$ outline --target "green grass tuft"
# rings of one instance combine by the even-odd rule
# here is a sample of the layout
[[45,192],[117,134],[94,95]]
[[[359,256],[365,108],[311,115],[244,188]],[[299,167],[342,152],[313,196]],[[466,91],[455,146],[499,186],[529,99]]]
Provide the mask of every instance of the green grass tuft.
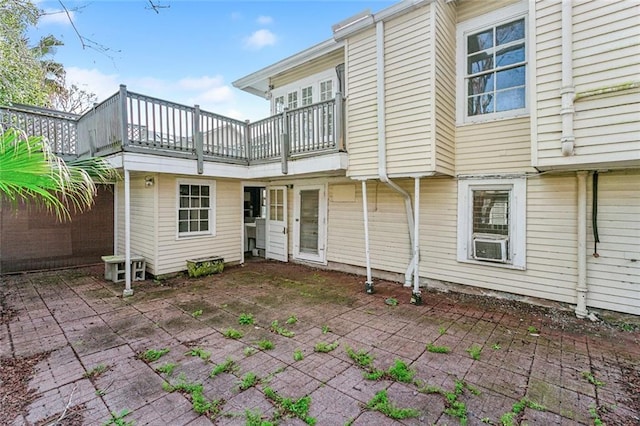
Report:
[[233,373],[237,367],[235,362],[231,358],[227,358],[223,363],[217,364],[214,366],[209,375],[210,379],[224,372],[229,373]]
[[446,354],[450,353],[451,349],[449,347],[445,346],[437,346],[432,343],[428,343],[426,346],[427,351],[433,353],[437,353]]
[[264,351],[266,350],[270,350],[275,348],[275,344],[271,341],[267,339],[263,339],[259,341],[258,340],[257,344],[260,349]]
[[314,347],[314,351],[317,352],[323,353],[327,353],[332,351],[338,347],[339,343],[337,341],[335,342],[330,344],[325,342],[318,342]]
[[245,335],[240,331],[232,328],[227,328],[223,333],[224,336],[228,338],[237,340],[241,338]]
[[398,420],[420,416],[420,412],[418,410],[410,408],[397,408],[388,400],[387,390],[381,390],[375,394],[373,398],[367,403],[367,408],[380,412],[390,418]]
[[254,318],[252,314],[243,313],[239,315],[238,322],[241,325],[250,325],[254,324]]
[[211,352],[210,352],[198,347],[191,349],[185,353],[185,355],[190,356],[199,357],[205,361],[209,360],[210,356],[211,356]]
[[168,348],[164,348],[158,350],[154,349],[150,349],[142,353],[139,353],[137,357],[142,360],[148,363],[156,361],[170,351]]

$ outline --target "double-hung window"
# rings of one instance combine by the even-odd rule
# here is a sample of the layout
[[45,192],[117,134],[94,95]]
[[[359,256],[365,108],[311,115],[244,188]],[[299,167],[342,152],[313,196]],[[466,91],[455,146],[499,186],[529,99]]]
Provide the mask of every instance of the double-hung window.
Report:
[[181,181],[178,184],[177,230],[179,237],[203,235],[210,235],[215,233],[215,220],[213,208],[215,199],[215,187],[214,182],[208,181],[195,181],[191,182]]
[[458,32],[459,50],[458,54],[460,73],[458,88],[459,98],[459,122],[475,122],[490,119],[508,117],[526,113],[527,109],[527,24],[526,9],[522,10],[522,6],[517,5],[460,24]]
[[521,269],[525,269],[526,198],[526,182],[524,178],[508,178],[504,179],[460,179],[458,189],[458,261],[505,266]]

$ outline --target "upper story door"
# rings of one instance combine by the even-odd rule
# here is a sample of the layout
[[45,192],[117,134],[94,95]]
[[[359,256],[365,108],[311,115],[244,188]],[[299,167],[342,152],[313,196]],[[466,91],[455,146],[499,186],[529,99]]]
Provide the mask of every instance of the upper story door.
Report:
[[266,243],[265,258],[272,259],[288,262],[288,235],[287,212],[287,186],[273,186],[267,188],[267,209],[266,232]]
[[326,191],[326,185],[310,185],[306,186],[296,186],[294,194],[294,258],[323,263],[326,263],[326,212],[327,208]]

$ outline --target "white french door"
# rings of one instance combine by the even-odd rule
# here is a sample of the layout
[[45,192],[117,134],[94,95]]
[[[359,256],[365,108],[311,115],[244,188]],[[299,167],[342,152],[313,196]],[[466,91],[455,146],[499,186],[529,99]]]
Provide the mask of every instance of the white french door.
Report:
[[326,191],[326,185],[310,185],[306,186],[296,186],[294,194],[294,236],[293,240],[294,246],[294,258],[323,263],[326,263],[326,212],[327,208]]
[[265,258],[279,260],[284,262],[288,261],[288,241],[287,208],[287,186],[273,186],[267,188],[267,208],[266,231],[266,243]]

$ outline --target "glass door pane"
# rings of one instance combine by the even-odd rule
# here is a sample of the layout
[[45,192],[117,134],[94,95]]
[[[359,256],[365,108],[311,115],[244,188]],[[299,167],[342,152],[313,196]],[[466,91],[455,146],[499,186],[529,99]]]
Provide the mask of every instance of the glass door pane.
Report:
[[300,240],[299,242],[300,252],[307,253],[318,254],[319,200],[320,192],[317,188],[312,190],[300,190]]

